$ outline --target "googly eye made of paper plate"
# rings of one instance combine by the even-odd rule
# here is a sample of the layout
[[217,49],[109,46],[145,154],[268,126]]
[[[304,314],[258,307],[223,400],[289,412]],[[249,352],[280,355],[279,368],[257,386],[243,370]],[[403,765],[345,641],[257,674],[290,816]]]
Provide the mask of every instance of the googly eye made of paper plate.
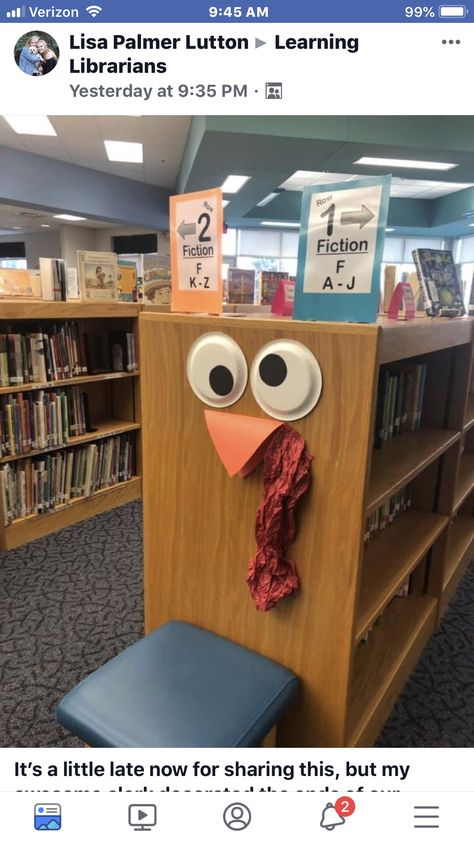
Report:
[[248,376],[248,369],[246,359],[240,346],[229,336],[223,333],[215,332],[210,332],[200,336],[190,348],[187,359],[187,376],[191,387],[198,398],[206,404],[215,407],[226,407],[235,403],[242,395],[246,387]]
[[279,420],[290,421],[304,417],[317,405],[322,389],[322,374],[317,360],[308,348],[300,342],[284,339],[269,342],[258,352],[251,366],[250,381],[253,394],[260,407],[270,416]]

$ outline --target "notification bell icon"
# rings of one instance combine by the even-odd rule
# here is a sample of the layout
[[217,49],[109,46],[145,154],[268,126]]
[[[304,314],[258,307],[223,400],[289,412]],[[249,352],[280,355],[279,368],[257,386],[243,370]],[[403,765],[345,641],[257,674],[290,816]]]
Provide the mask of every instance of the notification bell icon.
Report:
[[337,825],[341,825],[345,823],[345,819],[338,814],[333,804],[328,803],[323,811],[322,818],[320,824],[321,827],[329,831],[333,830]]

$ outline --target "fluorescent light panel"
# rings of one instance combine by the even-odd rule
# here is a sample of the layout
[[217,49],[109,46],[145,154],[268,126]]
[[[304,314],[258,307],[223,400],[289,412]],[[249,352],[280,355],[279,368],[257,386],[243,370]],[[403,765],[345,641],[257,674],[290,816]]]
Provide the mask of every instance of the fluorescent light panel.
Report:
[[300,228],[300,223],[285,222],[263,221],[260,224],[263,226],[273,227],[296,228]]
[[385,231],[387,232],[391,232],[395,231],[395,228],[386,228]]
[[54,215],[54,218],[69,221],[85,221],[88,219],[86,218],[68,214],[57,214],[59,215]]
[[45,136],[56,136],[56,132],[48,117],[44,116],[4,116],[4,118],[13,130],[19,134]]
[[41,224],[41,227],[44,228],[49,228],[52,227],[48,224]]
[[264,199],[257,203],[257,207],[263,207],[267,205],[280,194],[274,192],[269,193]]
[[120,141],[104,140],[104,144],[108,158],[112,162],[136,163],[143,164],[143,144],[135,142],[124,142]]
[[221,188],[224,193],[236,193],[250,180],[250,176],[234,175],[229,175],[225,180]]
[[222,201],[222,205],[224,208],[229,204],[230,200],[223,199],[225,200]]
[[363,157],[354,162],[355,165],[362,165],[386,167],[394,167],[420,169],[445,171],[450,170],[460,165],[457,164],[438,162],[426,161],[406,160],[393,158]]

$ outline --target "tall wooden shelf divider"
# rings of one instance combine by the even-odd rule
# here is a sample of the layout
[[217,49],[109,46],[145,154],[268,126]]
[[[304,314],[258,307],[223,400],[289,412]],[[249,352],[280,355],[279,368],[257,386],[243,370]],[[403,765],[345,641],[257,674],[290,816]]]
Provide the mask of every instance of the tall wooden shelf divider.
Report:
[[[77,497],[51,511],[19,518],[5,526],[0,494],[0,551],[9,550],[73,524],[141,497],[141,476],[139,370],[132,372],[109,372],[84,375],[61,380],[0,387],[0,397],[15,394],[60,388],[66,390],[77,385],[88,394],[93,431],[70,438],[66,444],[41,450],[0,457],[0,465],[66,449],[70,450],[80,445],[91,443],[123,433],[133,433],[136,469],[133,478],[97,491],[88,497]],[[80,331],[104,334],[114,329],[135,333],[138,357],[138,318],[139,308],[137,304],[106,302],[37,302],[1,301],[0,306],[0,333],[36,332],[38,324],[47,331],[49,326],[67,321],[78,323]]]
[[[418,319],[406,324],[381,319],[376,325],[306,323],[266,317],[217,318],[141,312],[143,446],[148,458],[144,467],[145,578],[146,627],[148,631],[173,618],[193,622],[262,653],[294,670],[301,677],[303,689],[298,704],[278,728],[278,744],[292,746],[372,746],[474,553],[474,401],[470,393],[474,323],[469,319]],[[262,345],[286,337],[304,343],[318,359],[324,380],[320,402],[308,416],[292,423],[314,455],[311,487],[298,514],[298,534],[291,548],[301,579],[301,592],[264,614],[256,611],[246,585],[247,561],[255,554],[254,519],[263,491],[260,468],[245,479],[228,477],[208,436],[202,405],[186,380],[186,361],[189,348],[200,335],[217,330],[229,335],[241,346],[249,367]],[[402,433],[378,450],[373,448],[377,386],[381,368],[406,361],[427,363],[427,375],[420,430]],[[364,540],[367,516],[410,482],[412,506],[366,544]],[[241,399],[224,411],[266,418],[248,385]],[[398,589],[411,576],[410,595],[397,598]],[[160,359],[160,377],[156,375],[156,359]],[[160,445],[156,448],[156,430],[160,430]]]

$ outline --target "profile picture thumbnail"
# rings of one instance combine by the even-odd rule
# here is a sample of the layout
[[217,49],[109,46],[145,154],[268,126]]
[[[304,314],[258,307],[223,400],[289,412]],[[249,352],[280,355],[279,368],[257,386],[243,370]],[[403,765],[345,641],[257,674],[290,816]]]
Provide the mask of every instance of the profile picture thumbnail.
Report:
[[14,53],[15,61],[21,71],[30,76],[43,76],[48,74],[56,67],[59,57],[59,49],[57,43],[53,37],[47,33],[40,31],[33,31],[27,33],[19,38],[15,46]]

